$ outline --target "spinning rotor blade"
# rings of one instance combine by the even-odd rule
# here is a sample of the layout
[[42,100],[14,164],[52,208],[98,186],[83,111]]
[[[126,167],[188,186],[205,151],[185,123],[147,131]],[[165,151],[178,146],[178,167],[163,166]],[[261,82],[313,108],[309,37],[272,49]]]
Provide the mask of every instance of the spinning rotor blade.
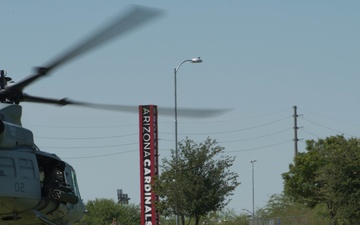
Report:
[[[58,106],[70,105],[107,110],[127,112],[138,112],[138,106],[119,105],[99,104],[75,101],[65,99],[55,99],[32,96],[22,92],[24,88],[40,78],[45,76],[54,69],[79,56],[107,42],[136,28],[161,14],[161,10],[146,7],[134,6],[129,12],[117,18],[111,23],[99,30],[77,45],[60,55],[44,67],[39,67],[35,73],[19,82],[0,90],[0,100],[3,102],[8,102],[17,104],[20,102],[33,102],[38,103],[60,105]],[[200,118],[218,116],[227,112],[231,109],[178,109],[177,111],[179,116]],[[174,115],[174,108],[159,107],[159,115]]]
[[[178,116],[182,117],[195,118],[201,118],[214,117],[222,115],[234,109],[209,109],[203,108],[205,109],[183,108],[178,108],[177,111]],[[165,115],[169,115],[173,116],[174,114],[174,108],[164,107],[158,107],[158,110],[160,115],[164,114]]]
[[[69,100],[65,98],[61,99],[55,99],[39,97],[31,96],[27,94],[23,93],[23,102],[31,102],[48,104],[52,104],[61,106],[70,105],[99,109],[104,110],[119,111],[123,112],[138,113],[138,106],[124,105],[101,104],[91,103],[76,101]],[[232,110],[233,109],[189,109],[181,108],[177,110],[178,116],[184,117],[197,118],[213,117],[222,115]],[[159,115],[170,116],[174,115],[174,108],[164,107],[158,107]]]
[[49,72],[57,67],[82,54],[101,45],[102,44],[118,36],[122,35],[139,26],[160,15],[161,11],[157,9],[139,6],[134,6],[126,15],[122,15],[114,20],[114,21],[87,38],[86,40],[82,42],[70,49],[59,57],[44,67],[37,68],[36,74],[28,77],[21,81],[7,88],[7,91],[13,93],[22,91],[25,87],[39,78],[46,75]]

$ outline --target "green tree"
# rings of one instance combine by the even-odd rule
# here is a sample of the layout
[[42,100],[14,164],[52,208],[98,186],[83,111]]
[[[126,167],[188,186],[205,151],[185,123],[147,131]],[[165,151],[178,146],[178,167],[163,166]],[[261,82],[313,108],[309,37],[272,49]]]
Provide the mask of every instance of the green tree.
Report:
[[110,199],[94,199],[96,200],[91,200],[86,203],[86,208],[88,212],[84,217],[79,224],[94,225],[110,225],[114,217],[118,222],[122,225],[140,225],[140,211],[139,207],[132,204],[128,205],[123,205],[117,204],[114,200]]
[[[231,209],[223,209],[222,211],[212,212],[201,218],[200,224],[213,225],[248,225],[249,223],[249,219],[248,215],[246,215],[242,214],[238,215]],[[166,217],[165,219],[162,215],[161,218],[161,225],[174,225],[175,223],[175,217],[170,217],[172,218]],[[190,224],[190,225],[194,225],[194,221],[192,220]]]
[[356,138],[345,139],[342,135],[328,137],[317,141],[311,140],[307,141],[306,153],[301,153],[296,156],[294,163],[289,166],[289,172],[283,174],[285,194],[293,198],[295,201],[303,203],[309,207],[314,207],[321,204],[326,204],[329,214],[334,224],[358,224],[360,221],[360,157],[360,140]]
[[303,204],[294,201],[283,193],[279,194],[275,194],[271,195],[267,203],[267,205],[262,208],[257,210],[256,216],[262,218],[270,218],[275,220],[273,221],[278,221],[282,224],[293,225],[303,224],[312,225],[330,225],[328,214],[323,215],[323,204],[318,205],[314,208],[310,208]]
[[190,223],[191,219],[195,219],[195,225],[198,225],[201,217],[206,215],[210,212],[223,209],[229,202],[226,198],[231,195],[234,190],[239,184],[237,180],[238,175],[229,170],[236,158],[222,155],[224,148],[217,145],[217,142],[208,138],[202,143],[198,144],[187,138],[179,143],[178,158],[173,150],[171,154],[171,160],[163,159],[162,172],[160,176],[155,179],[154,190],[159,195],[160,199],[156,206],[160,213],[166,216],[179,215],[183,225],[185,224],[185,217],[189,219],[187,223]]

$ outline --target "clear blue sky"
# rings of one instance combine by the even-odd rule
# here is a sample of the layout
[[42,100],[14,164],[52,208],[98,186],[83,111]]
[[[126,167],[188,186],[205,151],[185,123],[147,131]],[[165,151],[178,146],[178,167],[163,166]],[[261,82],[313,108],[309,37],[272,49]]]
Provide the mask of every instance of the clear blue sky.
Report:
[[[243,208],[252,210],[251,160],[257,160],[255,167],[255,208],[263,207],[271,195],[281,193],[283,186],[281,174],[287,171],[294,155],[292,106],[297,105],[299,114],[298,123],[299,152],[305,151],[305,140],[323,138],[332,135],[343,134],[347,137],[359,137],[360,123],[359,59],[360,53],[360,1],[354,1],[180,1],[122,1],[118,0],[48,1],[23,0],[19,1],[1,1],[0,65],[15,81],[31,74],[33,67],[44,65],[59,53],[75,43],[117,14],[126,10],[131,3],[159,8],[165,10],[165,16],[131,33],[61,67],[49,76],[28,87],[25,91],[30,94],[58,98],[67,97],[77,100],[102,103],[135,105],[148,104],[170,107],[174,105],[173,69],[184,60],[199,56],[205,61],[201,64],[183,64],[178,73],[178,106],[202,108],[235,108],[232,112],[217,118],[205,119],[196,119],[179,118],[179,140],[188,137],[196,141],[203,141],[208,137],[216,139],[225,149],[225,154],[236,156],[236,163],[232,169],[238,173],[241,184],[236,190],[228,207],[238,212]],[[116,198],[116,190],[121,189],[130,196],[131,202],[137,204],[139,199],[138,115],[70,107],[60,107],[23,103],[23,125],[33,131],[37,145],[43,150],[53,152],[74,166],[77,171],[82,196],[85,201],[97,198]],[[159,115],[160,158],[169,157],[170,149],[174,148],[174,119]]]

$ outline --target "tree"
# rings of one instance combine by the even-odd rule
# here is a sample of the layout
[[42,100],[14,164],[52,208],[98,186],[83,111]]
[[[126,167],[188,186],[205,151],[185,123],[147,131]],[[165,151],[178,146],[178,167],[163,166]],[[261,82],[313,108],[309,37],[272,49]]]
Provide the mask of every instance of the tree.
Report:
[[231,157],[222,155],[224,148],[217,145],[217,142],[208,138],[202,143],[198,144],[187,138],[179,143],[179,153],[177,158],[174,151],[171,152],[171,160],[163,159],[162,172],[155,180],[154,189],[160,198],[156,206],[160,213],[166,216],[177,215],[182,219],[182,224],[185,225],[185,217],[189,218],[189,223],[193,217],[195,220],[195,225],[198,225],[201,217],[206,215],[210,212],[220,210],[228,204],[229,200],[226,199],[239,184],[237,181],[238,175],[228,169],[233,165],[235,157]]
[[323,216],[322,211],[324,205],[319,205],[314,208],[307,207],[303,204],[295,202],[290,198],[283,193],[279,194],[275,194],[271,195],[267,203],[263,208],[259,209],[256,213],[257,217],[264,218],[268,218],[272,219],[278,223],[289,225],[305,224],[310,225],[329,225],[330,223],[328,214],[324,215]]
[[131,204],[129,205],[122,205],[115,203],[115,201],[111,199],[97,199],[95,200],[91,200],[86,203],[86,208],[88,212],[84,217],[79,224],[94,225],[109,225],[114,218],[122,225],[136,225],[140,224],[140,211],[139,207]]
[[360,140],[356,138],[345,139],[341,134],[316,141],[312,140],[307,141],[306,153],[300,153],[295,158],[294,164],[289,165],[289,172],[283,174],[285,194],[291,197],[296,201],[303,203],[312,208],[320,204],[326,204],[331,218],[334,224],[358,224],[360,220],[360,175]]

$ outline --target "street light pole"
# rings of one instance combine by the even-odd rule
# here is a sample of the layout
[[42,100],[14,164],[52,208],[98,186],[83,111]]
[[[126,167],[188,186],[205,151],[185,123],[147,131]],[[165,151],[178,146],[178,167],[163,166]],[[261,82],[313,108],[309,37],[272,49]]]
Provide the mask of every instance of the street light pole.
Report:
[[[174,91],[175,105],[174,109],[175,117],[175,156],[176,162],[178,159],[178,138],[177,119],[177,73],[182,64],[186,63],[184,62],[198,63],[202,63],[202,61],[200,57],[196,57],[198,58],[189,59],[185,60],[179,64],[175,69],[174,67]],[[179,225],[179,217],[180,216],[176,215],[176,225]]]
[[177,119],[177,73],[182,64],[186,63],[184,62],[200,63],[203,61],[199,58],[201,57],[198,57],[196,58],[185,60],[179,64],[175,69],[174,67],[174,89],[175,105],[174,109],[175,117],[175,155],[176,161],[178,158],[178,144]]
[[255,203],[254,198],[255,200],[254,195],[254,163],[258,161],[255,160],[251,160],[250,162],[252,165],[252,211],[253,221],[255,218],[255,206],[253,205],[255,205],[254,201]]

